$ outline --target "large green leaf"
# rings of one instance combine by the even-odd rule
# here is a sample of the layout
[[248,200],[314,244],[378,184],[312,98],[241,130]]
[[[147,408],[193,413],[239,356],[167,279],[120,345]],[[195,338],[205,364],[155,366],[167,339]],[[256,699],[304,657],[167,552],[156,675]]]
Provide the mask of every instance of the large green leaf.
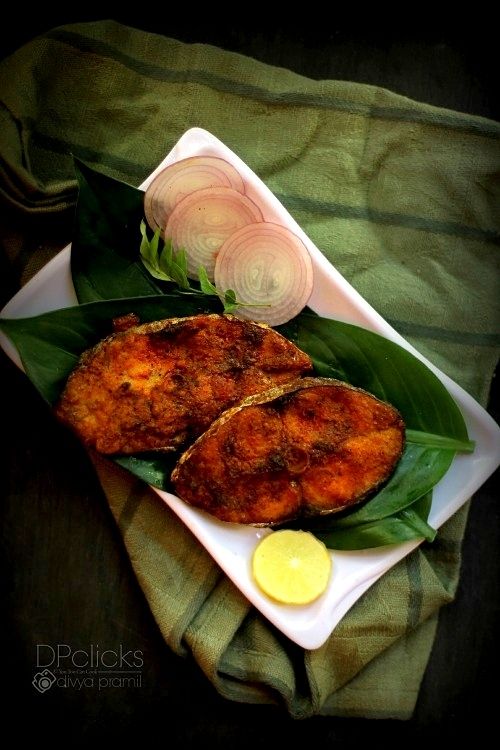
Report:
[[151,452],[146,454],[127,456],[120,456],[115,459],[116,463],[129,471],[136,476],[152,486],[168,491],[175,492],[169,478],[179,458],[179,454],[173,451],[167,453]]
[[433,541],[437,532],[427,523],[427,519],[432,498],[432,493],[428,493],[410,507],[394,515],[348,527],[344,527],[334,524],[328,529],[314,529],[315,535],[323,541],[329,548],[346,550],[363,549],[388,545],[412,540],[416,538],[424,538],[429,541]]
[[74,161],[79,185],[79,192],[71,257],[71,270],[77,297],[80,303],[156,294],[161,293],[162,289],[146,271],[138,256],[141,239],[140,224],[143,214],[143,201],[144,193],[136,188],[95,171],[82,162]]

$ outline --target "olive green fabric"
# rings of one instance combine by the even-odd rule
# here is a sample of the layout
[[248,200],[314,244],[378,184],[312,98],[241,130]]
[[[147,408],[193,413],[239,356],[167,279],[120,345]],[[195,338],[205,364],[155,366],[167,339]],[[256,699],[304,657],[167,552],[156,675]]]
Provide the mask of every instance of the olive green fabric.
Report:
[[[330,261],[384,317],[440,368],[485,404],[498,354],[498,246],[500,239],[500,124],[418,103],[378,88],[341,81],[316,81],[205,45],[189,45],[108,22],[58,28],[25,46],[1,65],[0,190],[6,203],[25,216],[64,215],[76,198],[71,152],[120,179],[139,184],[190,126],[199,126],[211,131],[245,160],[276,194]],[[457,585],[466,509],[462,509],[441,529],[434,545],[424,545],[385,575],[349,611],[323,647],[308,653],[290,642],[255,611],[159,498],[117,467],[97,459],[97,470],[138,578],[167,644],[178,653],[194,658],[218,690],[231,700],[281,703],[295,718],[314,714],[408,718],[412,713],[433,641],[440,606],[452,600]],[[36,254],[15,242],[12,261],[23,266],[26,277],[41,263]]]

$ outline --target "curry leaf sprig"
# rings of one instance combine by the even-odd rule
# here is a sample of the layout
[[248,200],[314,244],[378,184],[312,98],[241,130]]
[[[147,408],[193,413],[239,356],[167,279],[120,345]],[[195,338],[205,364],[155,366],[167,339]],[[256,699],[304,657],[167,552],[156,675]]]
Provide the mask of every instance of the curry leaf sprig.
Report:
[[226,313],[230,313],[242,304],[236,298],[235,292],[231,289],[223,291],[219,290],[209,279],[205,268],[200,265],[198,272],[200,288],[192,286],[187,275],[187,260],[185,251],[181,249],[175,253],[170,239],[160,241],[160,229],[155,230],[153,237],[149,239],[145,222],[141,220],[140,229],[142,238],[140,248],[140,254],[142,262],[148,272],[158,280],[175,283],[180,290],[194,294],[218,296]]
[[224,292],[220,292],[215,285],[211,283],[208,277],[206,269],[200,265],[198,269],[198,273],[201,291],[205,294],[210,295],[218,295],[223,304],[225,312],[231,312],[239,306],[242,306],[244,303],[239,302],[236,298],[235,292],[231,289],[229,289]]

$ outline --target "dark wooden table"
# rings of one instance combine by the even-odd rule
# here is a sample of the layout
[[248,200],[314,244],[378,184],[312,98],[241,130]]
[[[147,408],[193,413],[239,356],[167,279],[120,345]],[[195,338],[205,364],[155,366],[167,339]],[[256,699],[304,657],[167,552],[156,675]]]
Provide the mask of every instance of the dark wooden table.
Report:
[[[16,736],[68,745],[95,739],[118,740],[142,738],[151,731],[166,747],[189,746],[211,741],[217,746],[254,747],[268,742],[335,741],[350,747],[366,742],[424,741],[436,738],[459,739],[466,728],[484,730],[495,721],[499,610],[499,511],[495,480],[491,479],[473,499],[463,551],[463,566],[457,600],[442,611],[436,640],[415,713],[411,722],[352,720],[319,718],[293,723],[280,708],[233,704],[220,698],[194,662],[174,656],[165,645],[134,576],[122,542],[87,457],[80,445],[61,429],[23,375],[2,355],[0,363],[3,390],[2,553],[3,615],[4,721],[12,722]],[[496,70],[495,49],[483,29],[480,36],[432,32],[399,34],[358,32],[337,25],[324,32],[305,27],[299,31],[284,27],[239,31],[193,22],[142,20],[122,13],[117,20],[187,41],[210,42],[316,78],[340,78],[376,84],[423,101],[498,119],[498,107],[492,73]],[[141,686],[102,689],[81,687],[38,694],[32,687],[37,643],[114,649],[119,645],[144,653]],[[2,240],[16,232],[30,242],[62,247],[70,238],[70,225],[26,225],[3,209]],[[6,54],[34,35],[62,23],[99,17],[69,12],[2,27],[1,40]],[[0,271],[2,304],[16,291],[17,275],[2,251]],[[498,419],[498,397],[494,395],[489,409]]]

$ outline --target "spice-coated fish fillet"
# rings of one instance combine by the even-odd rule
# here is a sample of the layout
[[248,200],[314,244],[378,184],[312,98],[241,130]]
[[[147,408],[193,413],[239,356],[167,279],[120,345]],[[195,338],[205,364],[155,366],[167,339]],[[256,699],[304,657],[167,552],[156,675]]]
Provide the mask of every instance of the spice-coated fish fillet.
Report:
[[305,378],[253,397],[223,414],[182,456],[171,475],[177,494],[187,502],[210,513],[223,521],[260,525],[272,525],[304,515],[317,515],[339,511],[363,499],[391,475],[401,455],[404,444],[404,423],[397,409],[366,392],[339,381],[321,378]]
[[72,428],[85,444],[105,454],[128,454],[142,451],[175,449],[202,433],[224,410],[250,395],[291,380],[311,370],[310,358],[290,342],[267,326],[241,320],[229,315],[199,315],[191,317],[165,320],[133,327],[111,335],[83,355],[79,365],[71,374],[56,410],[58,417]]

